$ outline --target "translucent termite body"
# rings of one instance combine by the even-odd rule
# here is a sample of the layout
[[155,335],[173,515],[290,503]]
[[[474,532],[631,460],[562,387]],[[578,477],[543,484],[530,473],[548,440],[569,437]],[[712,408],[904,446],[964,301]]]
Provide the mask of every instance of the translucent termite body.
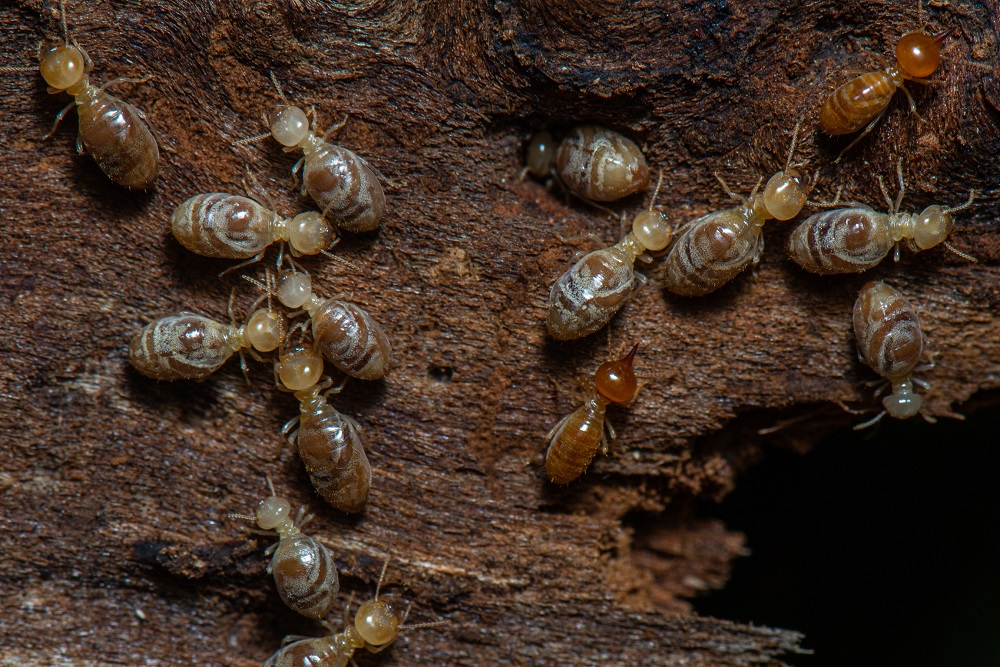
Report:
[[[921,329],[916,311],[905,297],[896,290],[884,283],[871,281],[862,288],[854,306],[853,317],[854,330],[860,359],[886,380],[891,387],[891,393],[882,400],[884,410],[873,419],[854,428],[864,428],[877,422],[887,413],[894,418],[905,419],[920,413],[922,398],[913,391],[914,381],[913,377],[924,351],[925,339]],[[915,382],[926,387],[925,383]]]
[[637,391],[638,384],[633,371],[633,360],[638,347],[637,343],[626,356],[621,359],[603,363],[594,374],[595,391],[591,398],[579,408],[556,424],[546,437],[549,446],[546,454],[545,471],[547,478],[556,484],[568,484],[585,472],[599,449],[606,455],[610,442],[615,438],[614,430],[605,418],[607,406],[612,403],[626,404],[632,401]]
[[133,106],[105,92],[112,85],[136,80],[117,79],[98,87],[90,83],[89,75],[94,65],[83,48],[71,43],[65,25],[65,8],[61,7],[65,42],[48,50],[41,58],[39,69],[50,94],[67,93],[75,100],[58,114],[52,129],[45,137],[51,136],[64,116],[75,105],[79,121],[78,148],[87,150],[102,170],[112,181],[127,188],[146,189],[151,187],[157,176],[159,167],[159,150],[155,139],[144,121],[145,115]]
[[[294,394],[300,404],[300,415],[284,426],[283,434],[291,444],[296,445],[315,489],[332,506],[344,512],[355,513],[362,511],[366,504],[371,482],[371,468],[364,449],[360,428],[355,421],[343,415],[329,404],[323,392],[331,387],[332,381],[328,378],[321,381],[323,370],[323,357],[313,349],[301,345],[281,354],[275,366],[275,372],[279,387]],[[343,384],[331,390],[338,393]]]
[[762,193],[758,194],[756,186],[748,199],[744,198],[742,206],[707,214],[689,223],[672,247],[665,261],[665,286],[674,293],[685,296],[701,296],[716,290],[731,280],[750,264],[758,262],[763,249],[762,228],[766,221],[773,218],[784,221],[795,217],[805,205],[810,188],[800,172],[791,166],[801,121],[795,128],[785,167],[769,179]]
[[879,182],[889,208],[889,213],[882,213],[866,206],[839,208],[811,215],[795,229],[789,238],[788,251],[791,258],[804,269],[817,274],[839,274],[865,271],[876,266],[895,248],[895,260],[899,260],[899,247],[903,240],[913,252],[930,249],[940,244],[967,260],[976,261],[972,257],[955,249],[945,242],[954,225],[954,213],[970,206],[975,196],[974,190],[965,204],[957,207],[929,206],[919,213],[898,212],[905,189],[901,164],[897,166],[900,188],[896,201],[891,199],[880,178]]
[[254,521],[262,530],[273,530],[278,534],[279,542],[269,547],[265,555],[273,554],[266,571],[272,575],[279,595],[289,608],[305,616],[318,620],[327,616],[333,607],[339,590],[339,580],[334,557],[328,548],[313,538],[301,532],[301,528],[311,519],[311,514],[303,519],[301,508],[295,520],[290,517],[290,503],[287,499],[275,496],[272,488],[272,496],[260,501],[253,517],[238,515],[229,516]]
[[321,299],[312,292],[310,275],[300,271],[286,274],[279,283],[277,295],[280,302],[290,308],[302,308],[311,317],[313,338],[316,346],[323,356],[337,368],[351,377],[367,380],[376,380],[385,376],[392,366],[392,349],[387,335],[365,310],[351,302],[340,300],[339,296],[329,299]]
[[235,353],[246,349],[267,352],[277,349],[283,340],[287,327],[285,319],[270,309],[262,308],[253,313],[244,325],[226,324],[194,313],[184,312],[162,318],[149,324],[133,337],[129,345],[129,362],[137,370],[148,377],[158,380],[202,380],[216,371]]
[[356,613],[352,624],[349,614],[349,607],[344,610],[344,630],[331,636],[298,640],[283,646],[263,663],[262,667],[346,667],[350,663],[356,650],[364,648],[373,653],[377,653],[389,647],[400,635],[403,630],[433,626],[441,623],[429,623],[410,626],[403,625],[408,614],[409,607],[403,610],[401,601],[390,595],[380,597],[379,593],[385,570],[384,566],[374,599],[363,603]]
[[822,131],[831,136],[851,134],[865,128],[864,132],[848,148],[869,132],[885,110],[896,91],[902,89],[910,100],[911,109],[915,112],[915,103],[904,85],[904,80],[925,84],[938,83],[927,78],[935,72],[940,62],[940,48],[946,37],[953,33],[954,28],[934,35],[928,35],[921,30],[908,33],[899,40],[895,49],[896,62],[879,69],[861,74],[836,89],[825,101],[819,112],[819,126]]
[[[618,132],[596,125],[585,125],[574,128],[559,145],[556,155],[556,170],[560,180],[571,192],[587,200],[602,202],[614,201],[645,189],[649,183],[649,170],[641,150],[634,142]],[[547,151],[539,147],[535,162],[540,168],[547,157]]]
[[653,210],[656,193],[648,209],[638,214],[633,222],[631,231],[616,245],[586,254],[552,284],[546,323],[549,334],[557,340],[571,340],[594,333],[606,325],[635,291],[637,278],[645,280],[634,268],[636,260],[653,261],[648,252],[663,251],[672,240],[672,229],[665,216]]
[[277,241],[287,241],[294,256],[315,254],[330,247],[336,238],[335,232],[320,214],[313,211],[301,213],[289,219],[281,217],[274,211],[249,198],[225,193],[210,193],[193,196],[175,209],[171,221],[172,232],[177,240],[188,249],[202,256],[233,259],[246,259],[260,256],[269,245]]

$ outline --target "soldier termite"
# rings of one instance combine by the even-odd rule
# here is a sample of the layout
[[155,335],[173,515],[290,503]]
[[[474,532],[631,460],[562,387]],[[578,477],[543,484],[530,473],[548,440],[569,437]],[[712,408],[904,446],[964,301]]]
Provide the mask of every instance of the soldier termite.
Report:
[[285,425],[281,432],[291,445],[296,446],[314,487],[326,501],[339,510],[350,513],[360,512],[364,509],[370,488],[371,468],[366,455],[358,424],[329,405],[324,390],[336,393],[342,389],[343,383],[333,388],[331,378],[322,378],[323,360],[319,353],[307,346],[300,344],[281,354],[275,365],[276,382],[282,390],[293,392],[300,404],[300,414]]
[[[41,58],[39,69],[51,95],[65,92],[75,99],[57,115],[51,130],[43,138],[51,136],[67,112],[76,105],[79,122],[77,147],[80,152],[89,151],[100,168],[112,181],[127,188],[144,189],[151,187],[158,173],[159,163],[159,150],[155,139],[144,121],[145,115],[135,107],[105,92],[107,88],[117,84],[142,82],[148,79],[114,79],[98,88],[90,83],[89,75],[94,65],[85,50],[69,38],[66,22],[65,2],[60,2],[60,11],[65,43],[49,49]],[[7,71],[18,71],[26,68],[3,68]]]
[[400,635],[401,631],[441,625],[445,622],[427,623],[408,626],[404,625],[409,612],[409,605],[404,610],[400,601],[393,595],[379,596],[388,562],[388,558],[382,568],[374,599],[363,603],[356,613],[352,624],[349,614],[349,603],[344,613],[344,631],[325,637],[302,639],[290,643],[277,650],[261,667],[345,667],[350,663],[356,650],[365,648],[372,653],[378,653],[389,647]]
[[953,253],[970,261],[977,261],[972,257],[956,249],[945,241],[954,224],[953,214],[970,206],[975,198],[975,191],[971,191],[967,202],[957,207],[929,206],[919,213],[900,213],[899,210],[905,190],[901,162],[896,166],[900,187],[896,200],[892,200],[880,177],[878,181],[889,208],[888,213],[882,213],[863,205],[835,209],[812,215],[800,224],[789,237],[788,250],[790,257],[804,269],[817,274],[838,274],[865,271],[877,265],[895,248],[895,261],[900,259],[900,245],[903,240],[914,253],[942,244]]
[[927,85],[941,82],[929,79],[939,66],[941,45],[948,36],[954,33],[955,29],[946,30],[934,35],[927,34],[922,29],[905,34],[898,42],[895,51],[895,63],[889,63],[880,58],[884,65],[882,69],[862,73],[838,88],[826,98],[819,114],[819,126],[822,131],[833,136],[851,134],[864,128],[863,132],[842,151],[841,156],[871,131],[888,106],[897,89],[902,89],[907,96],[912,110],[916,114],[916,104],[903,82],[910,81]]
[[[236,326],[230,298],[230,324],[225,324],[207,317],[188,312],[165,317],[149,324],[133,337],[129,345],[129,363],[147,377],[158,380],[202,380],[216,371],[235,353],[245,350],[267,352],[277,349],[284,339],[287,328],[286,319],[268,307],[256,310],[243,325]],[[246,373],[245,363],[241,364]]]
[[391,344],[385,332],[365,310],[353,303],[341,299],[344,294],[339,294],[330,299],[321,299],[312,292],[310,275],[303,271],[293,271],[285,274],[279,281],[276,296],[285,307],[305,310],[312,322],[312,332],[316,347],[329,362],[349,376],[366,380],[376,380],[385,376],[391,368],[392,360]]
[[[598,125],[585,125],[574,128],[559,145],[555,160],[556,171],[561,182],[573,193],[587,200],[602,202],[614,201],[645,189],[649,183],[649,171],[642,151],[632,140],[617,132]],[[544,150],[539,150],[535,162],[540,168],[547,159]]]
[[648,253],[662,251],[669,245],[672,237],[672,229],[665,216],[652,209],[662,182],[662,172],[648,210],[640,212],[634,219],[631,231],[616,245],[586,254],[553,283],[550,293],[548,313],[546,322],[549,335],[559,340],[575,339],[595,332],[605,325],[635,291],[637,278],[644,282],[645,278],[634,270],[636,258],[648,262],[653,260]]
[[556,424],[545,438],[549,445],[546,453],[545,474],[554,484],[567,484],[577,478],[588,468],[598,449],[607,454],[609,443],[615,439],[615,431],[605,417],[607,406],[612,403],[623,405],[633,401],[638,388],[637,380],[633,370],[633,360],[638,347],[638,342],[623,358],[603,363],[594,374],[595,392],[586,403]]
[[305,616],[318,620],[326,617],[334,605],[339,589],[339,579],[333,555],[328,548],[313,538],[301,532],[301,528],[312,518],[312,514],[303,517],[304,511],[301,507],[294,521],[290,516],[291,504],[287,499],[275,495],[273,486],[268,478],[271,496],[259,501],[253,516],[234,514],[228,516],[255,522],[262,530],[275,531],[278,535],[279,541],[268,548],[264,556],[273,554],[266,571],[273,576],[279,595],[289,608]]
[[325,138],[342,127],[346,120],[328,129],[320,138],[310,125],[307,114],[300,107],[291,105],[285,97],[273,73],[272,78],[283,104],[275,113],[271,121],[269,133],[237,141],[237,145],[252,142],[272,135],[287,151],[302,150],[304,155],[292,168],[293,178],[298,185],[298,170],[302,167],[302,194],[308,193],[321,209],[323,217],[328,217],[338,228],[352,232],[368,232],[379,228],[385,213],[385,197],[381,186],[374,172],[364,160],[346,148],[328,143]]
[[[916,312],[907,299],[895,289],[881,282],[871,281],[863,287],[854,305],[853,323],[859,358],[885,379],[876,396],[890,386],[891,393],[881,400],[885,409],[874,418],[853,428],[860,429],[873,425],[886,415],[901,419],[912,417],[921,412],[922,398],[912,390],[914,383],[928,389],[928,384],[912,378],[925,349],[925,341]],[[927,420],[933,422],[934,418],[924,415]]]
[[731,192],[720,177],[720,182],[730,195],[743,201],[743,205],[705,215],[685,225],[682,233],[673,245],[666,259],[665,286],[674,293],[685,296],[699,296],[712,292],[728,282],[752,263],[758,263],[764,244],[762,228],[768,219],[788,220],[796,216],[805,205],[811,184],[807,184],[798,170],[791,165],[801,124],[801,119],[795,127],[784,169],[769,179],[762,193],[758,194],[759,182],[748,199],[739,197]]

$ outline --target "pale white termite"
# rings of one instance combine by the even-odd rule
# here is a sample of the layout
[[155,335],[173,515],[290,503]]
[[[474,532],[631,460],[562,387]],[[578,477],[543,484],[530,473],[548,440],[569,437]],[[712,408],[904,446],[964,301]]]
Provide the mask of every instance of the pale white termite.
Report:
[[279,596],[293,610],[305,616],[319,620],[327,616],[334,605],[339,589],[339,581],[335,560],[329,549],[317,540],[301,532],[301,528],[312,518],[312,514],[303,517],[304,511],[301,507],[295,519],[291,518],[291,503],[286,499],[275,495],[273,486],[268,478],[271,496],[259,501],[253,516],[230,514],[230,518],[237,518],[255,522],[262,530],[274,530],[280,540],[268,548],[264,556],[273,554],[266,571],[273,576]]
[[639,213],[633,221],[631,231],[616,245],[586,254],[554,282],[550,291],[548,311],[546,323],[549,334],[557,340],[575,339],[596,332],[609,321],[635,291],[637,278],[644,283],[645,278],[634,270],[636,259],[649,262],[653,259],[648,253],[662,251],[669,245],[672,238],[671,226],[663,214],[652,209],[663,178],[662,173],[648,209]]

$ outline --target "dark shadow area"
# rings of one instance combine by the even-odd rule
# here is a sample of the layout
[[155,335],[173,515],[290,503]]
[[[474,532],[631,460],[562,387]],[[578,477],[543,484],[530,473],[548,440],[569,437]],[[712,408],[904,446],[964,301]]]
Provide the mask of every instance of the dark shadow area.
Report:
[[752,556],[737,560],[727,588],[695,602],[699,614],[802,631],[815,654],[787,659],[800,667],[885,665],[975,667],[1000,664],[1000,536],[997,526],[1000,509],[1000,437],[996,436],[1000,410],[989,406],[963,422],[944,420],[936,426],[917,421],[885,423],[874,438],[863,433],[839,432],[821,443],[807,456],[771,449],[763,462],[751,469],[721,506],[702,509],[723,519],[730,530],[745,531]]

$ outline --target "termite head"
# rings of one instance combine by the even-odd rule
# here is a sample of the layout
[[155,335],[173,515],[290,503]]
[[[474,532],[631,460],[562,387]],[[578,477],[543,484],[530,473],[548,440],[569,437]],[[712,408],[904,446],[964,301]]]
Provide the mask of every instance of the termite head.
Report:
[[788,168],[773,175],[766,184],[762,197],[765,208],[775,219],[783,221],[788,220],[796,216],[804,206],[808,198],[809,188],[805,182],[801,173],[796,168]]
[[950,210],[938,205],[933,205],[924,209],[916,218],[914,228],[913,243],[921,250],[929,249],[945,241],[953,226],[954,220]]
[[270,127],[271,134],[283,146],[290,147],[298,145],[309,135],[310,129],[307,115],[300,107],[289,105],[280,108],[273,116]]
[[299,308],[308,302],[312,295],[311,288],[311,279],[308,273],[302,272],[293,272],[287,274],[280,280],[277,291],[277,296],[280,302],[285,306],[289,308]]
[[328,248],[333,242],[335,238],[334,232],[330,225],[320,213],[313,211],[298,214],[292,218],[288,227],[288,240],[295,255],[312,255]]
[[255,519],[259,527],[264,530],[273,530],[289,520],[291,507],[290,502],[286,499],[281,497],[271,496],[260,501],[255,511]]
[[281,354],[278,361],[275,365],[275,373],[281,385],[286,389],[293,392],[308,389],[316,385],[323,373],[323,359],[319,352],[302,345],[297,345],[288,351]]
[[947,37],[955,32],[955,27],[934,35],[928,35],[921,30],[908,33],[901,37],[896,46],[896,57],[900,67],[912,78],[926,78],[935,72],[940,63],[940,52],[942,43]]
[[887,413],[894,418],[901,419],[911,418],[919,413],[922,405],[922,397],[914,392],[912,382],[908,380],[893,385],[892,393],[885,397],[882,402]]
[[544,130],[536,133],[532,136],[526,148],[525,160],[527,171],[537,178],[544,178],[550,174],[555,163],[557,147],[551,134]]
[[50,92],[60,92],[68,89],[79,83],[86,73],[86,59],[81,49],[74,45],[62,44],[52,48],[42,57],[39,67],[41,75],[50,88]]
[[621,359],[603,363],[595,373],[595,385],[598,393],[606,399],[614,403],[625,404],[632,400],[637,390],[637,380],[633,370],[633,358],[640,344],[636,343],[627,355]]
[[261,308],[253,313],[247,322],[245,329],[247,339],[256,350],[262,352],[269,352],[275,350],[283,342],[287,329],[285,318],[267,308]]
[[392,643],[397,638],[405,613],[401,610],[399,601],[393,595],[387,595],[365,602],[358,610],[355,617],[355,627],[368,646],[379,647]]

